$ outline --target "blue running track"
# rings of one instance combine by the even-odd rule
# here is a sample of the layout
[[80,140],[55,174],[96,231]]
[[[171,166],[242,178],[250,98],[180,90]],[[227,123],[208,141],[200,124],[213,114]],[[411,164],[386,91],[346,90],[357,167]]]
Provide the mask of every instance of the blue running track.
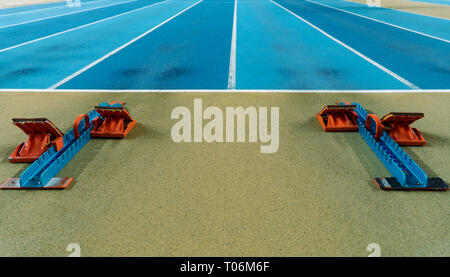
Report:
[[89,89],[112,90],[233,89],[292,90],[387,90],[450,89],[450,20],[381,8],[371,8],[366,5],[340,0],[92,0],[82,2],[81,7],[69,7],[61,2],[0,10],[0,89]]

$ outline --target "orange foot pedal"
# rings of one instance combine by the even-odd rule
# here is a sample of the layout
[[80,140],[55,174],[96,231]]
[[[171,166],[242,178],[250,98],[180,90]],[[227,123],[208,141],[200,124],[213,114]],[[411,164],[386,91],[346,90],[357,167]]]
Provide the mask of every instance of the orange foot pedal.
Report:
[[47,119],[43,118],[34,118],[28,119],[20,118],[12,119],[12,123],[21,129],[28,137],[27,141],[17,146],[12,154],[8,158],[9,161],[13,163],[26,162],[33,162],[39,158],[44,152],[48,150],[51,145],[56,145],[57,149],[63,148],[63,133],[51,122]]
[[94,127],[91,133],[91,137],[102,138],[123,138],[127,136],[127,135],[136,124],[136,122],[131,116],[128,111],[124,107],[122,102],[115,103],[96,106],[95,111],[99,113],[104,120],[99,119],[94,121]]
[[357,115],[355,111],[356,105],[329,105],[324,107],[322,111],[316,115],[316,117],[326,132],[352,131],[358,131],[358,126],[356,120]]
[[410,125],[417,120],[424,117],[424,113],[404,113],[394,112],[388,114],[381,119],[381,123],[387,128],[387,132],[395,142],[402,146],[422,146],[427,142],[416,128],[411,128]]

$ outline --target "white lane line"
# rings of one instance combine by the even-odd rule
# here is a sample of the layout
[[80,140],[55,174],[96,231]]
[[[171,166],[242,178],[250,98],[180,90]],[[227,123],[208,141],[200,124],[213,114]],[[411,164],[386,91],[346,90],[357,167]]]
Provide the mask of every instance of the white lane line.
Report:
[[47,17],[29,21],[18,23],[13,24],[4,26],[1,26],[0,29],[4,29],[7,28],[36,22],[54,18],[80,13],[93,10],[104,8],[117,5],[138,1],[139,0],[131,0],[123,2],[122,2],[106,5],[77,11],[63,14]]
[[235,0],[234,7],[234,15],[233,19],[232,36],[231,46],[230,57],[229,72],[228,85],[228,89],[233,90],[235,89],[236,85],[236,42],[237,22],[237,0]]
[[158,5],[171,0],[166,0],[159,2],[155,3],[136,9],[123,13],[119,14],[106,18],[93,22],[80,26],[63,31],[46,36],[29,41],[12,46],[2,49],[0,49],[0,53],[20,47],[26,45],[36,42],[40,41],[53,37],[66,33],[80,29],[99,23],[118,17],[124,15],[139,11],[140,10],[151,7],[151,6]]
[[[170,90],[164,89],[160,90],[156,89],[148,90],[150,89],[130,89],[126,90],[96,89],[12,89],[0,89],[0,93],[75,93],[229,93],[229,89],[176,89]],[[274,93],[297,94],[312,94],[316,93],[337,94],[369,94],[374,93],[381,94],[397,94],[402,93],[406,94],[417,93],[429,93],[450,94],[450,89],[425,89],[413,90],[407,89],[385,90],[308,90],[268,89],[240,89],[234,91],[241,93]]]
[[281,8],[299,19],[310,26],[329,38],[365,60],[396,79],[412,89],[420,89],[420,88],[392,71],[378,63],[361,53],[355,49],[344,43],[308,21],[299,16],[281,5],[271,0],[271,2],[275,4]]
[[352,12],[338,8],[324,4],[309,0],[304,0],[307,2],[318,5],[333,9],[350,14],[363,18],[376,22],[388,25],[389,26],[397,28],[424,36],[434,39],[442,41],[450,44],[450,40],[449,40],[431,35],[418,31],[403,27],[393,24],[379,20],[362,15]]
[[[4,14],[0,15],[0,17],[10,16],[19,14],[23,14],[35,12],[39,12],[44,10],[48,10],[52,9],[59,8],[67,7],[67,5],[64,0],[64,4],[56,6],[39,9],[30,10],[19,12],[12,13],[8,14]],[[98,0],[100,1],[94,1],[89,2],[87,3],[91,4],[99,2],[102,2],[106,0]]]
[[199,1],[181,11],[169,18],[135,38],[119,47],[100,58],[86,66],[78,71],[58,82],[50,87],[49,89],[55,89],[60,86],[81,74],[86,71],[113,55],[135,42],[145,36],[162,26],[173,19],[202,2],[204,0],[199,0]]

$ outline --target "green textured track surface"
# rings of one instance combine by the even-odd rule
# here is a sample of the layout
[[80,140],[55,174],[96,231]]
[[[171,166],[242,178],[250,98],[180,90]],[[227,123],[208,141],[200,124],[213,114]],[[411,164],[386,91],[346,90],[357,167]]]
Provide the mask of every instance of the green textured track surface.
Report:
[[[450,94],[293,94],[187,93],[183,94],[165,93],[144,94],[134,93],[0,93],[0,182],[19,175],[28,165],[8,163],[7,157],[26,136],[9,121],[14,117],[47,117],[64,132],[70,129],[77,115],[88,112],[101,102],[126,101],[129,112],[139,122],[126,139],[92,139],[57,177],[75,177],[70,187],[62,191],[0,191],[0,256],[67,256],[66,247],[73,242],[81,244],[81,256],[367,256],[366,246],[370,243],[379,243],[382,256],[450,256],[450,192],[389,192],[378,189],[372,179],[376,177],[389,177],[388,173],[358,133],[324,133],[315,116],[324,106],[340,100],[360,103],[368,110],[382,116],[389,112],[425,112],[425,118],[413,123],[428,141],[425,147],[411,147],[406,150],[432,177],[436,175],[450,182]],[[182,105],[193,109],[193,100],[196,96],[203,98],[203,106],[280,106],[280,148],[276,154],[261,154],[257,143],[188,144],[171,142],[170,130],[175,121],[170,119],[172,108]]]

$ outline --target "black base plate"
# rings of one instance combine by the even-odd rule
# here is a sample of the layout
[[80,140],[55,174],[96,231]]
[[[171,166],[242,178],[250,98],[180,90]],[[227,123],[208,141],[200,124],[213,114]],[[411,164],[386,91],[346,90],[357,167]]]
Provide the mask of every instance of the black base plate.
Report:
[[447,183],[440,178],[429,178],[428,180],[427,187],[416,187],[418,188],[410,187],[404,187],[398,182],[396,178],[392,177],[389,177],[385,178],[375,178],[374,180],[376,184],[380,189],[385,190],[425,190],[440,191],[449,190],[449,187]]

